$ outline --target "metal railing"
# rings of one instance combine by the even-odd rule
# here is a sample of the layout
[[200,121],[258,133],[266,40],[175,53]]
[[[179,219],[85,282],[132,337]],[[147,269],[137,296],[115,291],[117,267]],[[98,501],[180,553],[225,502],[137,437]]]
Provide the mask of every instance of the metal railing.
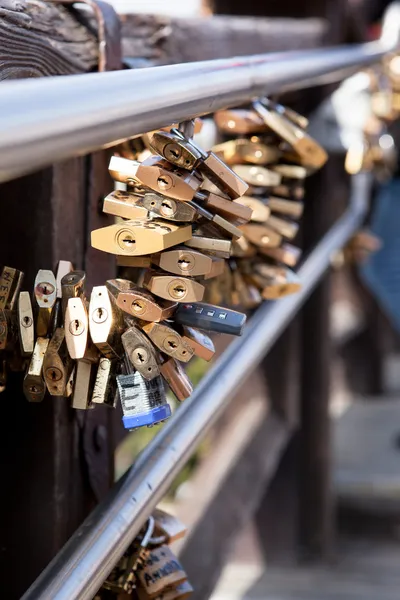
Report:
[[[2,85],[0,100],[0,180],[5,180],[78,152],[83,152],[178,121],[249,101],[254,97],[291,88],[298,88],[325,82],[328,76],[341,79],[361,66],[379,60],[384,54],[397,48],[400,28],[400,7],[397,3],[389,8],[381,41],[363,45],[204,62],[135,71],[86,75],[29,82],[18,82]],[[350,206],[342,217],[320,242],[298,270],[304,287],[298,294],[276,302],[266,302],[252,318],[243,336],[232,343],[197,388],[191,398],[182,405],[171,420],[147,447],[137,461],[83,524],[22,598],[25,600],[88,600],[93,597],[111,570],[138,532],[181,468],[228,404],[232,393],[240,382],[245,371],[248,375],[255,368],[302,305],[330,265],[331,255],[343,246],[363,221],[368,205],[370,176],[363,174],[353,178]]]

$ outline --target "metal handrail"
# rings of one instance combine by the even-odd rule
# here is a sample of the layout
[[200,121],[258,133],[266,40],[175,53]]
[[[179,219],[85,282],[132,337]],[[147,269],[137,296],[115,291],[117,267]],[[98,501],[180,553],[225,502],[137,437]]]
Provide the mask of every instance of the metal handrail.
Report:
[[103,501],[85,521],[27,592],[21,600],[91,600],[113,567],[128,547],[156,505],[163,496],[179,471],[229,403],[232,394],[240,383],[245,372],[247,377],[257,366],[310,294],[329,266],[332,254],[343,246],[360,225],[366,214],[372,177],[364,173],[353,178],[350,206],[342,217],[332,228],[304,262],[299,271],[303,286],[299,293],[278,301],[264,303],[251,320],[243,336],[232,343],[201,382],[191,397],[178,410],[170,421],[145,449],[137,461]]
[[0,181],[8,180],[77,154],[81,154],[170,124],[248,102],[255,97],[343,79],[360,67],[377,61],[387,53],[398,48],[400,12],[399,2],[390,7],[380,41],[357,45],[276,53],[141,69],[7,82],[2,82],[0,94]]

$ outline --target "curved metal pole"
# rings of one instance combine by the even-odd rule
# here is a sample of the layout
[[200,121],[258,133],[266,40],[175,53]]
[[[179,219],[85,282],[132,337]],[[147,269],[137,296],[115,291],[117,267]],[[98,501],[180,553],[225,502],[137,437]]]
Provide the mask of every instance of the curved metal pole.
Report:
[[153,509],[165,493],[177,474],[228,404],[232,394],[243,378],[253,371],[303,304],[329,266],[332,254],[343,246],[363,221],[367,209],[371,180],[369,175],[363,174],[353,178],[352,195],[349,209],[323,239],[298,270],[303,283],[303,289],[297,294],[275,302],[266,302],[254,315],[243,336],[232,343],[201,382],[190,399],[180,406],[174,416],[144,451],[134,465],[104,500],[87,519],[23,597],[24,600],[91,600],[113,567],[132,541]]
[[177,122],[248,102],[254,97],[295,89],[342,79],[361,67],[378,61],[388,52],[397,49],[400,27],[400,5],[396,3],[389,10],[382,36],[379,41],[366,44],[300,51],[285,52],[123,71],[6,82],[2,82],[0,97],[0,183],[77,154],[83,154],[103,146]]

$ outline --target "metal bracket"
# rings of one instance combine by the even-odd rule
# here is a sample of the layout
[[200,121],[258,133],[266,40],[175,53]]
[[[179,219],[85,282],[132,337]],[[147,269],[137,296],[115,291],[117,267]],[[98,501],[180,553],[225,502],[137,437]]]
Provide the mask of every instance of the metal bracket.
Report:
[[66,5],[85,4],[91,8],[95,17],[97,25],[97,32],[99,43],[99,53],[98,70],[102,72],[107,71],[120,70],[122,66],[121,31],[121,23],[118,15],[113,7],[109,4],[100,0],[50,0],[54,3]]

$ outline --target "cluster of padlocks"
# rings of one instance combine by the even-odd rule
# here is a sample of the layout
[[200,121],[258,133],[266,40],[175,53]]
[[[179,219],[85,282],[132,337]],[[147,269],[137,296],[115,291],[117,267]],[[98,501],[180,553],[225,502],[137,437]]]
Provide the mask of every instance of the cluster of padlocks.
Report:
[[142,530],[129,547],[109,576],[94,600],[110,600],[114,598],[122,599],[133,594],[140,600],[146,600],[151,598],[155,600],[184,600],[192,594],[193,589],[181,564],[171,548],[171,544],[183,538],[187,530],[180,520],[160,509],[156,509]]
[[301,251],[289,243],[298,231],[297,221],[303,212],[304,178],[324,164],[327,154],[306,132],[307,120],[288,108],[264,99],[242,109],[221,111],[213,117],[224,140],[211,151],[205,152],[193,140],[196,123],[189,121],[168,129],[152,132],[133,144],[118,148],[108,167],[117,188],[104,199],[103,211],[115,217],[115,224],[92,232],[92,245],[99,250],[116,255],[122,278],[110,280],[90,291],[85,289],[85,272],[75,270],[70,263],[61,260],[55,272],[40,269],[35,280],[33,306],[29,292],[21,291],[22,272],[7,267],[3,269],[0,282],[0,386],[4,389],[8,369],[25,371],[23,388],[27,400],[34,402],[42,401],[47,390],[50,395],[71,397],[72,408],[86,410],[100,403],[114,408],[119,397],[122,406],[124,426],[128,429],[153,425],[169,418],[171,411],[166,395],[166,383],[180,402],[192,393],[192,385],[182,365],[195,356],[210,361],[216,351],[209,333],[241,335],[247,316],[231,308],[252,309],[264,299],[275,299],[298,290],[301,284],[293,270]]

